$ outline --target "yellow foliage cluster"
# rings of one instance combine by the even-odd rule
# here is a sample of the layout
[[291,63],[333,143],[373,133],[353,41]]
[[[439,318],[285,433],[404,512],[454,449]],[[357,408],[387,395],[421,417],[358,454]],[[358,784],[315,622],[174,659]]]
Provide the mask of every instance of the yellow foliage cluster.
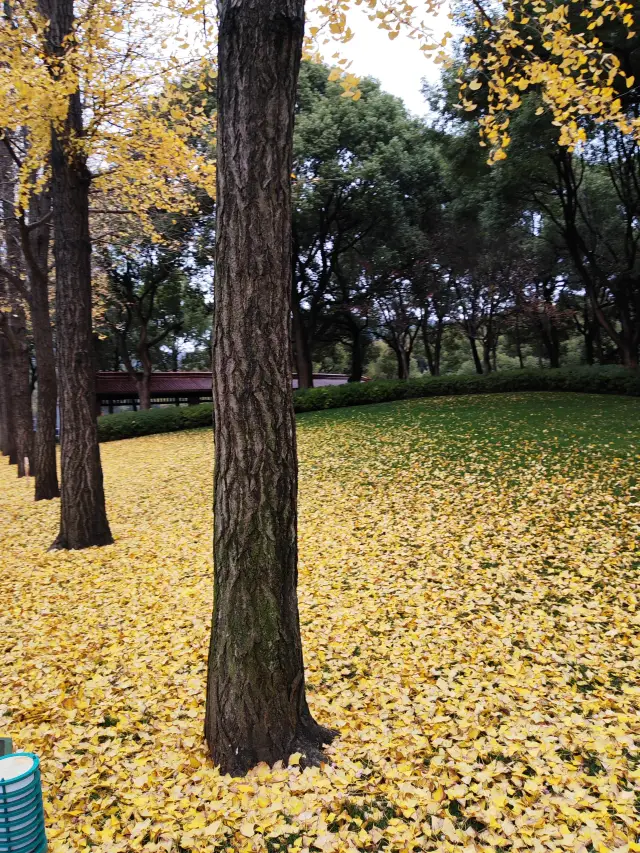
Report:
[[65,44],[63,57],[57,60],[47,55],[47,20],[39,13],[37,0],[16,0],[9,5],[10,13],[0,21],[0,126],[28,139],[21,171],[20,204],[26,209],[34,174],[46,180],[52,125],[61,126],[67,115],[69,95],[80,90],[84,111],[84,135],[73,142],[87,159],[95,178],[93,188],[95,207],[128,212],[130,219],[151,229],[149,214],[153,209],[184,212],[192,208],[194,188],[215,194],[215,168],[211,159],[188,143],[192,139],[212,139],[213,129],[193,93],[206,88],[206,82],[215,67],[208,52],[212,44],[205,26],[205,39],[192,38],[193,50],[183,35],[186,20],[200,24],[205,12],[203,3],[158,3],[153,0],[125,0],[115,5],[109,0],[76,0],[73,36]]
[[[212,433],[207,432],[150,437],[102,446],[106,491],[115,545],[80,553],[46,552],[56,530],[56,502],[32,503],[31,487],[0,464],[2,690],[0,696],[0,730],[41,756],[50,853],[157,851],[376,851],[496,851],[638,851],[640,774],[640,642],[638,608],[638,497],[629,501],[639,456],[588,440],[592,423],[634,423],[637,400],[593,401],[585,408],[585,430],[558,429],[551,414],[538,442],[505,432],[496,410],[506,404],[517,419],[525,397],[510,397],[410,402],[369,415],[357,410],[301,417],[300,598],[310,706],[319,721],[339,728],[341,736],[328,751],[333,763],[316,769],[259,766],[243,779],[224,778],[211,766],[202,739],[206,658],[211,608]],[[475,432],[459,415],[464,407],[484,420]],[[543,417],[551,397],[540,395],[537,402]]]
[[587,117],[597,122],[610,122],[626,134],[640,136],[640,120],[625,113],[619,94],[634,87],[634,78],[627,75],[618,58],[605,48],[600,28],[618,26],[623,40],[636,36],[632,3],[615,0],[571,0],[562,4],[551,0],[535,0],[528,5],[516,0],[505,0],[498,7],[498,17],[494,18],[477,2],[475,14],[484,31],[481,46],[476,36],[469,35],[464,39],[469,46],[479,46],[470,59],[471,81],[459,79],[461,107],[470,112],[478,107],[471,93],[485,87],[487,110],[479,119],[482,144],[490,146],[489,164],[504,159],[510,140],[508,130],[511,113],[521,105],[523,94],[533,88],[539,88],[544,106],[553,115],[553,124],[559,128],[559,143],[573,150],[580,142],[586,142],[586,133],[580,119]]
[[[403,33],[416,41],[417,48],[427,54],[437,51],[436,60],[442,62],[445,57],[443,49],[451,36],[450,32],[445,33],[439,44],[432,43],[433,34],[429,19],[438,13],[443,4],[442,0],[426,0],[417,6],[406,0],[321,0],[310,7],[312,19],[322,22],[318,25],[309,27],[305,48],[305,57],[321,59],[315,48],[318,43],[327,44],[331,42],[348,43],[355,35],[348,18],[349,13],[357,10],[363,13],[393,40]],[[338,67],[330,79],[339,81],[344,90],[343,95],[357,101],[360,97],[357,76],[347,70],[351,64],[337,52],[333,57]]]

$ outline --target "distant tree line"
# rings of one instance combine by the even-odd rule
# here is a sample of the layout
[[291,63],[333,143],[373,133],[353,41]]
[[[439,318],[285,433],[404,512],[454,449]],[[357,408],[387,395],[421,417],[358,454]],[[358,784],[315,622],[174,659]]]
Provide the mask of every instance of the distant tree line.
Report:
[[[473,110],[460,109],[459,84],[471,76],[468,52],[480,50],[483,28],[467,16],[465,26],[474,30],[473,49],[460,40],[454,66],[444,73],[439,84],[423,89],[431,110],[427,121],[411,117],[402,103],[369,78],[360,82],[360,99],[345,98],[343,88],[321,64],[303,63],[298,86],[294,145],[291,324],[292,363],[302,388],[312,386],[314,368],[346,371],[354,382],[368,374],[405,378],[417,370],[435,375],[468,369],[485,374],[503,366],[560,365],[566,358],[588,364],[616,362],[637,367],[640,338],[640,284],[638,264],[640,165],[638,144],[613,125],[583,119],[585,141],[578,151],[561,145],[550,114],[541,110],[540,93],[531,88],[509,122],[508,158],[490,167],[486,149],[479,146],[479,123],[486,109],[484,89],[466,89],[465,102],[475,101]],[[100,247],[97,258],[103,277],[103,311],[99,313],[97,363],[103,369],[126,369],[139,383],[142,406],[147,406],[151,370],[211,367],[210,315],[213,309],[213,263],[207,238],[215,228],[215,212],[204,197],[197,215],[186,218],[159,216],[158,230],[171,238],[163,248],[143,237]],[[613,27],[607,47],[618,54],[629,76],[635,72],[638,37],[621,39]],[[635,116],[640,105],[633,90],[625,94],[624,108]],[[215,111],[215,84],[209,90],[206,110]],[[199,138],[192,143],[201,151],[206,142]]]
[[[464,47],[459,48],[458,64],[444,74],[440,86],[424,88],[431,110],[428,121],[411,117],[400,100],[382,91],[374,80],[362,80],[359,101],[347,100],[324,66],[304,62],[299,80],[294,148],[291,324],[293,368],[302,387],[312,387],[314,369],[346,371],[354,382],[366,375],[405,378],[418,371],[436,375],[463,370],[488,373],[504,367],[559,366],[565,360],[587,364],[618,363],[637,368],[640,339],[640,270],[637,257],[640,234],[640,152],[637,144],[614,127],[585,123],[589,137],[579,151],[559,146],[557,131],[532,91],[510,123],[509,158],[489,167],[486,150],[478,146],[478,119],[482,112],[481,96],[475,112],[459,110],[457,88],[465,70]],[[98,348],[100,366],[147,376],[152,369],[209,368],[212,267],[199,250],[198,232],[215,226],[213,211],[203,210],[203,219],[182,228],[170,252],[149,244],[106,249],[100,257],[106,276],[106,305]]]
[[510,157],[496,165],[488,167],[486,151],[478,146],[477,115],[459,112],[455,77],[464,73],[463,54],[458,66],[444,75],[441,87],[424,89],[432,109],[429,123],[410,118],[401,103],[370,81],[362,82],[362,97],[356,104],[345,100],[320,67],[307,65],[301,75],[296,143],[292,317],[295,362],[302,386],[310,384],[313,362],[343,364],[356,382],[381,351],[373,342],[382,340],[394,354],[397,377],[406,379],[413,364],[433,375],[460,368],[463,345],[477,374],[498,370],[501,359],[516,367],[534,362],[558,368],[566,350],[573,359],[587,364],[616,362],[637,368],[640,337],[640,272],[638,261],[640,196],[638,144],[611,127],[594,125],[581,151],[560,147],[549,116],[539,113],[535,92],[511,122]]

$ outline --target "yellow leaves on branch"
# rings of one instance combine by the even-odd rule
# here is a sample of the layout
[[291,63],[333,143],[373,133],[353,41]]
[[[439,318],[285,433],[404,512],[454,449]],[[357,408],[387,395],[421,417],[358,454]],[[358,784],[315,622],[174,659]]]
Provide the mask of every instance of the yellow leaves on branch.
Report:
[[[609,0],[594,0],[591,4],[579,2],[581,25],[576,24],[571,2],[558,4],[550,0],[537,0],[523,12],[523,4],[517,0],[504,0],[495,19],[480,11],[476,11],[476,21],[484,26],[482,43],[470,57],[470,73],[487,80],[486,112],[479,120],[482,141],[491,148],[490,163],[503,158],[506,146],[500,132],[510,113],[522,104],[522,94],[533,87],[537,88],[559,131],[559,143],[572,150],[587,138],[579,119],[586,117],[598,122],[610,122],[626,134],[640,136],[640,120],[625,115],[618,92],[628,91],[634,84],[634,79],[626,75],[617,57],[607,51],[597,31],[603,25],[619,25],[629,39],[635,35],[632,3]],[[465,90],[474,86],[463,82],[460,88],[462,108],[469,109]],[[475,37],[470,35],[464,39],[471,48],[476,42]]]
[[[558,4],[553,0],[536,0],[525,7],[520,0],[503,0],[487,14],[482,3],[475,3],[473,15],[484,31],[482,45],[472,56],[470,64],[471,81],[462,83],[460,89],[460,107],[470,113],[478,108],[476,100],[468,94],[485,86],[486,110],[480,118],[481,144],[490,148],[490,163],[504,158],[510,137],[502,132],[509,123],[511,113],[521,107],[524,93],[533,87],[537,88],[559,131],[559,143],[572,149],[587,139],[580,120],[584,116],[599,122],[611,122],[626,134],[640,135],[640,118],[626,116],[618,93],[630,90],[635,81],[623,71],[617,58],[606,50],[597,32],[601,26],[619,25],[630,39],[635,35],[634,6],[629,0],[594,0],[590,3],[579,3],[582,23],[578,28],[572,15],[576,0]],[[447,32],[439,45],[433,42],[427,17],[441,10],[442,0],[429,0],[419,8],[406,0],[325,0],[312,8],[325,24],[311,27],[309,43],[336,41],[348,42],[354,35],[347,14],[360,8],[394,39],[402,31],[416,40],[420,49],[440,62],[448,61],[443,49],[452,35]],[[350,96],[357,91],[357,82],[344,81],[345,95]],[[475,37],[466,36],[467,45],[474,45]]]
[[127,220],[143,225],[151,236],[155,236],[149,213],[156,210],[187,214],[196,206],[196,190],[204,191],[213,198],[215,194],[215,164],[211,158],[215,147],[215,114],[212,118],[197,101],[206,101],[200,97],[202,81],[208,79],[207,69],[198,69],[191,79],[165,85],[160,95],[147,104],[142,104],[128,115],[114,128],[109,122],[95,138],[91,161],[104,164],[93,183],[101,207],[129,210]]
[[288,768],[259,765],[244,779],[221,777],[207,756],[202,734],[212,592],[212,431],[150,437],[102,445],[106,495],[115,545],[81,552],[46,552],[57,528],[57,502],[32,502],[32,488],[0,459],[2,689],[0,693],[0,732],[41,756],[50,853],[179,853],[286,851],[342,853],[388,849],[396,852],[481,853],[511,848],[532,853],[637,850],[636,798],[640,792],[640,644],[638,606],[638,401],[629,398],[532,394],[483,397],[421,401],[300,416],[298,424],[300,464],[300,609],[309,703],[317,720],[338,727],[341,736],[329,750],[332,766],[301,770],[297,754]]
[[216,71],[211,52],[214,40],[203,23],[195,37],[184,21],[201,23],[207,20],[203,3],[161,3],[154,0],[124,0],[116,6],[109,0],[77,0],[74,30],[58,60],[46,55],[46,21],[38,12],[35,0],[17,0],[11,3],[11,16],[0,21],[0,127],[27,133],[29,148],[21,173],[21,204],[26,206],[29,181],[34,173],[42,175],[47,168],[51,125],[61,127],[67,115],[69,95],[79,90],[82,99],[85,127],[83,137],[72,142],[89,163],[92,172],[96,175],[95,191],[104,194],[102,207],[129,209],[136,220],[150,227],[148,211],[155,208],[178,212],[188,211],[194,188],[214,195],[214,166],[201,147],[200,152],[187,142],[203,137],[213,139],[213,129],[182,84],[184,79],[203,82]]
[[[427,0],[419,5],[420,16],[416,14],[418,7],[405,0],[323,0],[310,6],[311,19],[321,22],[309,28],[305,45],[305,58],[319,57],[317,44],[327,45],[333,41],[346,44],[356,35],[349,20],[355,20],[357,28],[357,15],[362,12],[393,40],[402,32],[416,41],[417,48],[427,54],[437,51],[436,61],[444,61],[443,49],[452,35],[447,31],[439,44],[434,44],[429,18],[437,14],[445,0]],[[357,78],[351,75],[340,80],[346,96],[357,100],[360,96],[357,86]],[[349,67],[345,60],[339,60],[339,65]]]

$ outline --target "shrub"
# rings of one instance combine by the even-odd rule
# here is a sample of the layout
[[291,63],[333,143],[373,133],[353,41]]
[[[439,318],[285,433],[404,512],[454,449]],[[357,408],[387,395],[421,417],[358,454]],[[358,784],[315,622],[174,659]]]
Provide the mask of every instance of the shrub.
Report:
[[103,442],[154,434],[208,426],[212,426],[212,403],[204,403],[196,406],[156,408],[146,411],[129,411],[103,416],[98,419],[98,430],[99,440]]
[[[335,386],[327,386],[294,392],[294,408],[297,413],[418,398],[473,394],[530,391],[563,391],[640,396],[640,374],[615,366],[597,368],[579,367],[555,369],[501,371],[487,376],[471,375],[452,375],[397,381],[384,380]],[[101,417],[98,422],[100,441],[107,441],[157,433],[209,426],[212,422],[212,405],[207,403],[189,407],[173,407],[140,412],[127,412]]]
[[587,393],[605,393],[640,396],[640,376],[625,369],[615,367],[609,368],[568,368],[553,370],[518,370],[498,372],[487,376],[471,375],[450,375],[433,378],[423,378],[404,381],[383,381],[318,388],[295,392],[295,410],[300,412],[424,397],[526,391],[573,391]]

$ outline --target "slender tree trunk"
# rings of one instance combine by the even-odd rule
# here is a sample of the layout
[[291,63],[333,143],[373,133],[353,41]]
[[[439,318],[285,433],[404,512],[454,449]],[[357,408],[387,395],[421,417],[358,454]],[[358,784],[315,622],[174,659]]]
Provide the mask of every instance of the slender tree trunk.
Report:
[[[59,497],[56,456],[57,379],[55,368],[55,356],[49,306],[48,279],[47,275],[49,251],[50,227],[48,223],[35,230],[29,235],[22,233],[23,246],[28,241],[25,254],[30,284],[30,306],[37,371],[37,425],[34,444],[35,500],[47,500]],[[30,208],[30,218],[32,222],[40,221],[50,211],[50,196],[48,191],[34,196]]]
[[355,324],[352,328],[351,362],[350,369],[350,373],[348,381],[351,383],[358,383],[362,381],[364,369],[364,353],[366,345],[366,340],[363,346],[363,338],[362,329]]
[[601,328],[597,321],[593,320],[591,327],[591,339],[593,343],[593,348],[595,352],[596,358],[599,364],[604,364],[606,360],[605,357],[602,341],[602,333]]
[[401,380],[405,380],[409,378],[410,360],[410,354],[406,352],[402,346],[398,345],[394,350],[396,356],[397,362],[398,378]]
[[[69,96],[69,112],[61,129],[52,128],[51,181],[56,279],[56,310],[58,373],[61,419],[61,517],[59,534],[52,547],[78,549],[111,543],[112,538],[107,519],[96,420],[96,402],[92,339],[90,242],[88,207],[90,174],[77,141],[82,138],[82,119],[80,95],[77,91]],[[48,46],[50,54],[64,60],[64,42],[73,30],[73,0],[40,0],[40,10],[49,21]]]
[[440,376],[441,366],[442,343],[443,331],[443,320],[439,318],[436,328],[436,336],[434,344],[433,363],[433,370],[432,375],[436,376]]
[[489,341],[485,340],[483,343],[483,362],[482,360],[483,368],[483,373],[488,374],[492,371],[491,358],[491,346]]
[[587,327],[584,334],[585,356],[586,361],[589,366],[593,366],[594,362],[594,353],[593,336],[591,332],[591,329]]
[[485,375],[490,373],[492,371],[491,356],[491,343],[490,338],[482,340],[482,364],[483,372]]
[[12,362],[6,332],[7,319],[6,314],[0,313],[0,387],[1,401],[0,416],[2,420],[2,453],[9,458],[9,465],[17,464],[17,448],[16,448],[12,398]]
[[298,378],[298,387],[302,389],[313,388],[313,368],[310,350],[302,319],[298,298],[294,283],[293,287],[291,304],[292,308],[292,321],[293,339],[297,374]]
[[8,336],[10,357],[12,362],[11,379],[11,404],[16,447],[18,477],[23,477],[33,469],[33,416],[31,402],[30,368],[25,311],[16,301],[8,317]]
[[520,330],[518,314],[516,312],[515,319],[515,327],[514,325],[516,351],[519,362],[520,369],[524,369],[524,362],[521,343]]
[[300,750],[309,764],[321,761],[320,747],[334,735],[314,722],[307,707],[297,597],[297,465],[290,362],[291,258],[291,203],[290,183],[294,105],[304,25],[304,0],[219,0],[218,167],[213,392],[216,428],[214,542],[215,562],[214,605],[208,674],[205,734],[215,763],[226,773],[241,774],[260,761],[271,764]]
[[550,325],[549,336],[550,346],[549,350],[550,364],[551,368],[560,368],[560,342],[557,330],[553,324]]
[[479,356],[478,352],[476,339],[472,335],[468,335],[468,338],[473,358],[474,364],[476,371],[479,375],[483,375],[483,370],[482,363]]
[[436,376],[435,369],[436,371],[434,359],[431,347],[429,341],[425,338],[423,344],[424,345],[425,355],[430,376]]
[[[33,418],[31,404],[30,366],[26,318],[22,295],[11,282],[5,281],[3,287],[7,310],[4,330],[8,344],[8,354],[11,364],[8,394],[12,415],[18,477],[24,476],[33,465]],[[20,237],[15,207],[16,185],[16,170],[4,143],[0,143],[0,189],[6,260],[6,264],[10,272],[20,280],[22,271],[22,259],[20,249]]]
[[422,327],[423,346],[428,367],[431,376],[436,376],[436,362],[435,358],[428,335],[428,325],[426,321],[426,311],[425,313],[425,318],[422,323],[421,329]]
[[145,370],[137,381],[137,385],[140,403],[140,410],[149,410],[151,407],[151,392],[150,388],[151,380],[151,373]]
[[[142,372],[141,376],[135,374],[140,403],[140,409],[145,411],[151,409],[151,385],[152,363],[149,351],[149,340],[147,326],[146,322],[142,321],[141,325],[140,338],[137,350],[139,361],[142,367]],[[123,341],[123,346],[126,347],[126,341]]]

